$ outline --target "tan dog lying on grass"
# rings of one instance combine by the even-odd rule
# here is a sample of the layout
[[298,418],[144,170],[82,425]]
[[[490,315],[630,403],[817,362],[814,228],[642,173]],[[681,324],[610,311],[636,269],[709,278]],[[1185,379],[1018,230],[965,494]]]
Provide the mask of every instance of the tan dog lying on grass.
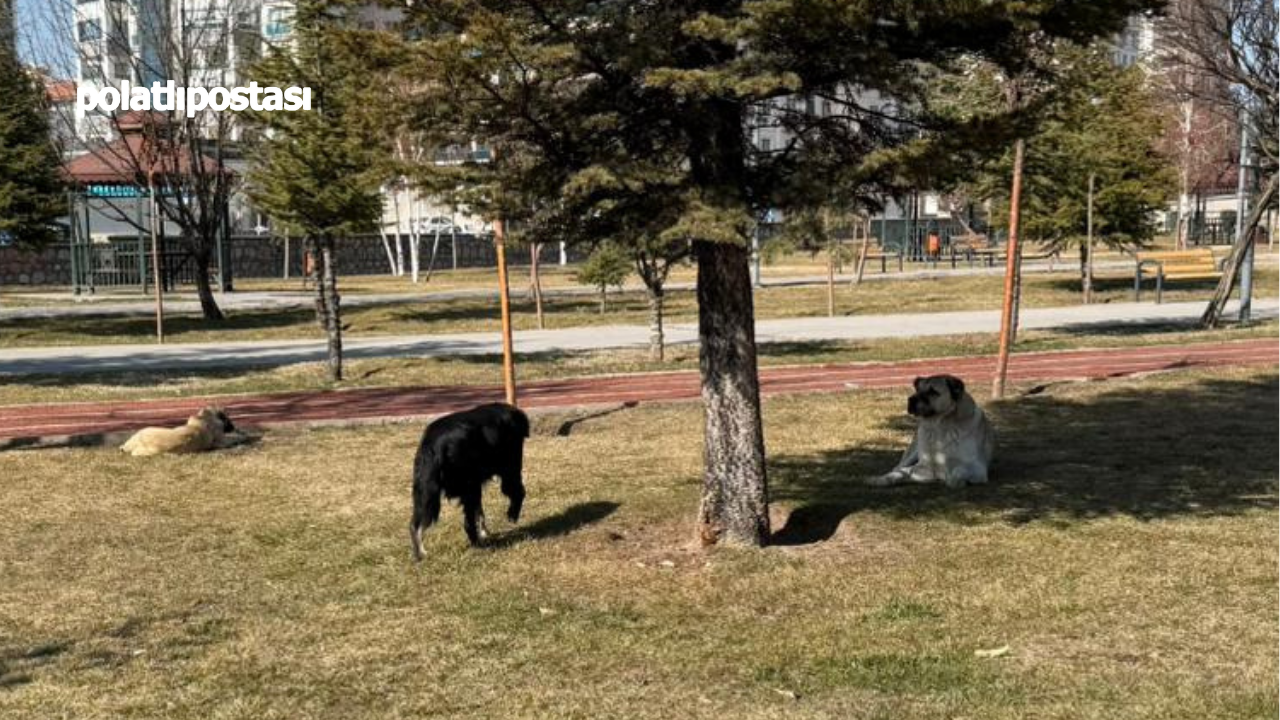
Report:
[[135,457],[165,454],[180,454],[201,452],[228,446],[226,434],[237,432],[236,428],[222,409],[210,406],[203,409],[197,414],[189,418],[186,424],[177,428],[148,427],[138,431],[121,446],[121,450]]
[[986,483],[995,445],[995,433],[985,414],[966,390],[963,381],[951,374],[916,378],[914,382],[915,393],[908,399],[908,413],[918,418],[916,434],[897,466],[890,472],[866,481],[870,485],[885,486],[903,483],[943,482],[950,488]]

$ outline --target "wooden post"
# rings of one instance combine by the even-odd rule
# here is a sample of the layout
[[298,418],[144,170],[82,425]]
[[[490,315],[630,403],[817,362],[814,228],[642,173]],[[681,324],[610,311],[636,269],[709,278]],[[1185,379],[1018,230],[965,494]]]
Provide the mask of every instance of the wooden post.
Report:
[[164,344],[164,315],[161,280],[160,255],[158,246],[160,233],[158,229],[157,216],[157,204],[155,199],[154,168],[148,174],[148,191],[150,222],[152,245],[152,261],[154,276],[154,293],[157,343]]
[[1015,141],[1014,163],[1009,216],[1009,233],[1006,250],[1007,258],[996,373],[993,383],[992,395],[994,399],[1003,398],[1008,368],[1013,323],[1015,280],[1018,270],[1019,212],[1025,141],[1021,137]]
[[505,230],[503,221],[499,219],[494,221],[494,239],[497,258],[502,332],[503,368],[503,377],[506,403],[513,405],[517,403],[515,380],[512,340],[508,275],[504,239]]

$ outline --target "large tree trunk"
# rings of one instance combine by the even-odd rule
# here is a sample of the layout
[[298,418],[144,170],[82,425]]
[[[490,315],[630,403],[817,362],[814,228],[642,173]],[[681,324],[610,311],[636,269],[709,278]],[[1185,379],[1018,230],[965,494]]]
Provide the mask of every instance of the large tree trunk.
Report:
[[665,351],[664,322],[663,318],[664,306],[664,289],[662,283],[652,284],[646,283],[649,309],[649,343],[650,359],[659,362],[664,361]]
[[1248,243],[1252,242],[1262,216],[1275,199],[1277,190],[1277,178],[1274,174],[1269,180],[1263,192],[1254,205],[1249,215],[1243,232],[1237,239],[1224,262],[1223,273],[1214,295],[1201,318],[1201,326],[1205,328],[1213,328],[1218,326],[1226,304],[1237,281],[1240,268]]
[[212,252],[206,243],[195,244],[193,255],[196,266],[195,276],[197,292],[203,317],[208,320],[224,320],[224,315],[217,304],[209,278]]
[[699,541],[706,546],[719,543],[759,546],[769,539],[768,495],[754,327],[753,306],[748,253],[746,247],[701,241],[695,243],[699,313],[700,368],[705,427],[705,470],[697,530]]
[[322,238],[321,254],[322,280],[321,284],[326,312],[325,327],[328,344],[328,366],[330,381],[341,381],[343,377],[343,367],[340,307],[340,300],[337,290],[337,276],[333,249],[334,243],[332,236],[326,235]]

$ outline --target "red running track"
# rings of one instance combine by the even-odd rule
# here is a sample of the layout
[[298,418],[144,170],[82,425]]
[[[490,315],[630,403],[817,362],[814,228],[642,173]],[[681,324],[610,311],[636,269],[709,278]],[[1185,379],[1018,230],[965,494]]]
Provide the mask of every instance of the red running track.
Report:
[[[28,445],[100,440],[104,434],[124,432],[151,425],[178,425],[203,405],[216,403],[225,408],[239,426],[256,427],[301,423],[327,423],[428,417],[503,398],[501,386],[441,386],[369,388],[337,391],[317,391],[145,401],[50,404],[0,407],[0,449]],[[1012,383],[1105,378],[1177,369],[1231,366],[1275,366],[1280,360],[1274,338],[1239,342],[1015,354],[1010,363],[1009,378]],[[993,356],[913,359],[904,362],[776,367],[761,370],[761,391],[766,395],[906,386],[915,376],[947,372],[979,386],[993,377]],[[618,403],[697,400],[700,390],[696,372],[682,371],[530,382],[519,387],[521,406],[530,409],[570,408]]]

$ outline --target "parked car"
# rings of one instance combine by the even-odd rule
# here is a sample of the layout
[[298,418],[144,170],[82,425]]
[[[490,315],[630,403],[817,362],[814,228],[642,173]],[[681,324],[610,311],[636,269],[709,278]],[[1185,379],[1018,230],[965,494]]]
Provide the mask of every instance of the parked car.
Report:
[[429,235],[439,234],[446,235],[455,233],[460,234],[465,234],[466,230],[461,226],[455,224],[449,216],[436,216],[417,221],[417,230],[420,234]]

